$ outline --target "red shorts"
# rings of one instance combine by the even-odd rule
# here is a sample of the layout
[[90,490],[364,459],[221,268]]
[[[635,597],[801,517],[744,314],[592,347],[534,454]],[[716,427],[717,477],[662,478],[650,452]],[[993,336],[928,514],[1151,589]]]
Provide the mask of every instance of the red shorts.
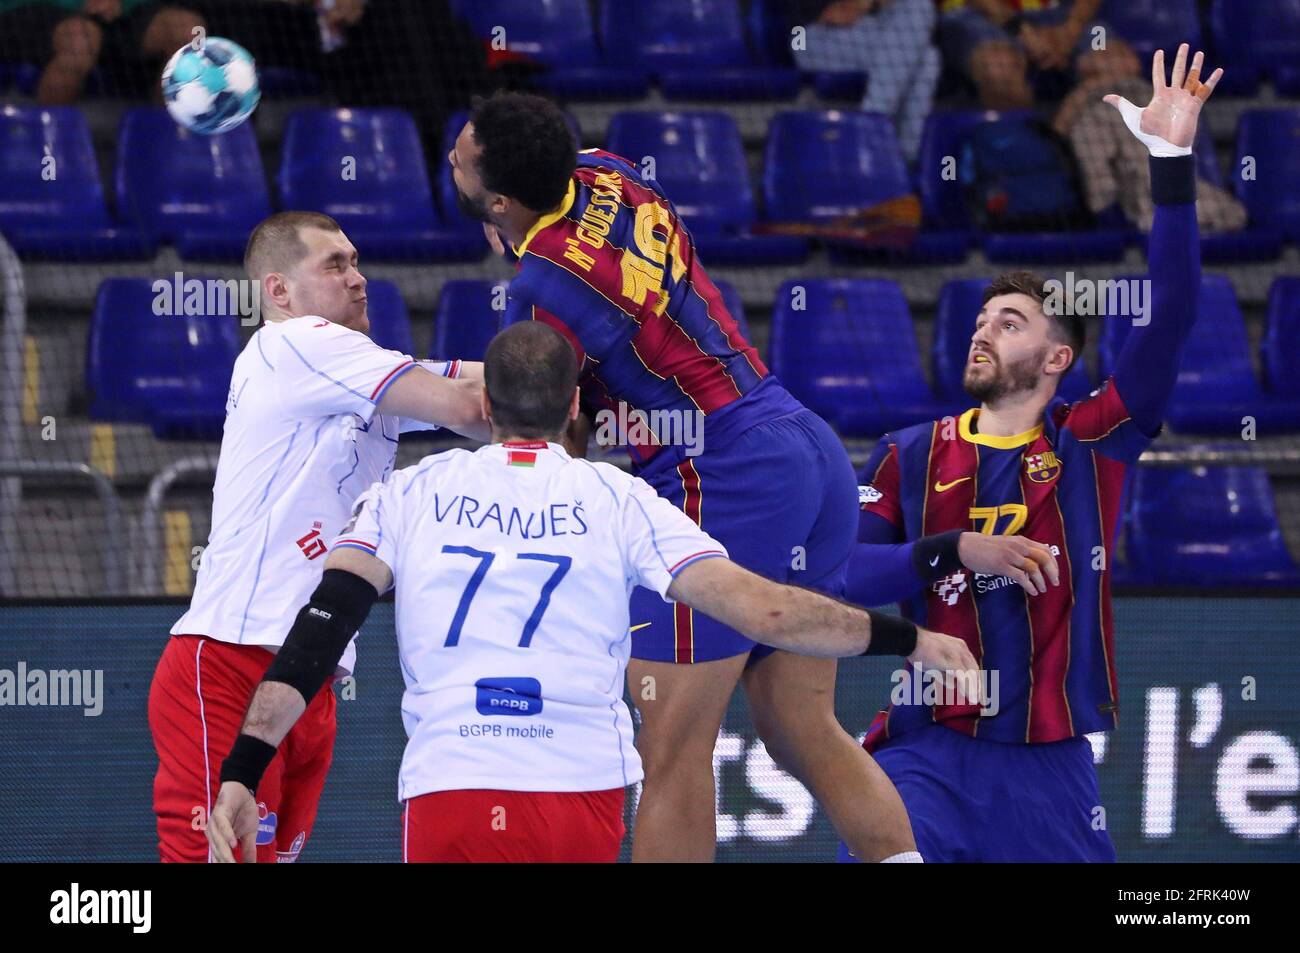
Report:
[[[204,827],[220,786],[220,767],[240,731],[250,699],[275,654],[258,646],[242,646],[193,635],[171,636],[156,668],[149,696],[149,723],[160,764],[153,785],[161,861],[205,863],[210,856]],[[258,837],[258,862],[294,862],[311,832],[319,799],[331,761],[336,728],[334,695],[328,683],[315,697],[283,741],[256,791],[262,820]]]
[[519,792],[496,790],[453,790],[426,794],[407,800],[403,833],[403,859],[408,862],[616,862],[625,830],[623,820],[624,788],[590,792]]

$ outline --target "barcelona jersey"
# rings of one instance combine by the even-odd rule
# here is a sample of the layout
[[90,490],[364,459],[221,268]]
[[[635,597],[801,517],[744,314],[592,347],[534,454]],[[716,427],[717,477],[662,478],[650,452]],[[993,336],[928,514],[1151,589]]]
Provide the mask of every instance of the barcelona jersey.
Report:
[[899,540],[958,530],[1023,536],[1051,547],[1061,571],[1061,583],[1032,598],[1008,577],[986,576],[964,568],[932,584],[908,606],[918,625],[964,639],[996,690],[995,702],[982,713],[978,705],[898,705],[872,728],[884,738],[934,721],[973,737],[1006,742],[1050,742],[1115,726],[1118,707],[1109,567],[1118,524],[1125,472],[1150,442],[1130,416],[1112,380],[1092,396],[1071,406],[1059,399],[1048,405],[1040,426],[1010,438],[978,433],[978,408],[956,418],[910,427],[882,439],[866,468],[859,506],[896,527]]
[[[624,405],[624,412],[672,411],[703,414],[707,429],[709,418],[728,408],[729,429],[740,429],[767,416],[735,407],[769,375],[755,348],[745,338],[697,258],[692,239],[656,181],[644,178],[628,160],[600,150],[581,152],[565,198],[557,210],[542,217],[514,250],[519,259],[518,273],[509,285],[506,321],[540,320],[555,328],[573,343],[582,364],[584,396],[599,410]],[[627,443],[635,463],[646,463],[659,449],[655,435],[644,435]]]

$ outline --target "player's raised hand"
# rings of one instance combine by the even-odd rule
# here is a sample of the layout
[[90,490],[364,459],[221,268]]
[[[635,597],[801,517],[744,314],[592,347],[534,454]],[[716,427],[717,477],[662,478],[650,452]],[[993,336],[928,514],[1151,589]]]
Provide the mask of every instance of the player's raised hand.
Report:
[[1188,43],[1179,47],[1171,76],[1167,83],[1163,50],[1157,50],[1153,59],[1153,97],[1146,107],[1140,108],[1123,97],[1111,93],[1102,99],[1118,109],[1131,132],[1145,144],[1153,156],[1189,155],[1194,139],[1199,113],[1223,75],[1223,69],[1219,68],[1202,83],[1201,78],[1204,54],[1198,51],[1193,58],[1191,68],[1187,69]]
[[958,543],[958,555],[963,565],[975,572],[1009,577],[1033,596],[1047,592],[1047,584],[1059,585],[1060,579],[1058,562],[1047,545],[1019,536],[997,536],[965,531],[960,537]]
[[256,863],[256,841],[258,825],[258,807],[255,799],[247,787],[238,782],[228,781],[222,784],[217,801],[208,819],[206,834],[211,847],[213,861],[217,863],[235,863],[233,849],[239,845],[242,863]]

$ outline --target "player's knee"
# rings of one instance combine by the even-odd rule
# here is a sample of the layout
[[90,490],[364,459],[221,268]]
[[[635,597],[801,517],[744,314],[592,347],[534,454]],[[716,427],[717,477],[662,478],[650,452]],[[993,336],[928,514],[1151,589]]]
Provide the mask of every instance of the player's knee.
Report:
[[88,19],[77,16],[65,19],[56,26],[52,35],[52,45],[55,56],[61,60],[66,67],[88,72],[95,65],[102,45],[102,31],[99,25]]

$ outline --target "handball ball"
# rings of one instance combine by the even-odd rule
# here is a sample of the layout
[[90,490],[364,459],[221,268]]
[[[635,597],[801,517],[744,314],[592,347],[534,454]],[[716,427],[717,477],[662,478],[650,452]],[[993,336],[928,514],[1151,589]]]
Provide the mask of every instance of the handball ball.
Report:
[[213,135],[228,131],[243,122],[254,110],[261,96],[254,60],[245,48],[225,38],[207,37],[198,49],[189,43],[174,54],[163,69],[161,80],[166,109],[177,122],[195,133]]

